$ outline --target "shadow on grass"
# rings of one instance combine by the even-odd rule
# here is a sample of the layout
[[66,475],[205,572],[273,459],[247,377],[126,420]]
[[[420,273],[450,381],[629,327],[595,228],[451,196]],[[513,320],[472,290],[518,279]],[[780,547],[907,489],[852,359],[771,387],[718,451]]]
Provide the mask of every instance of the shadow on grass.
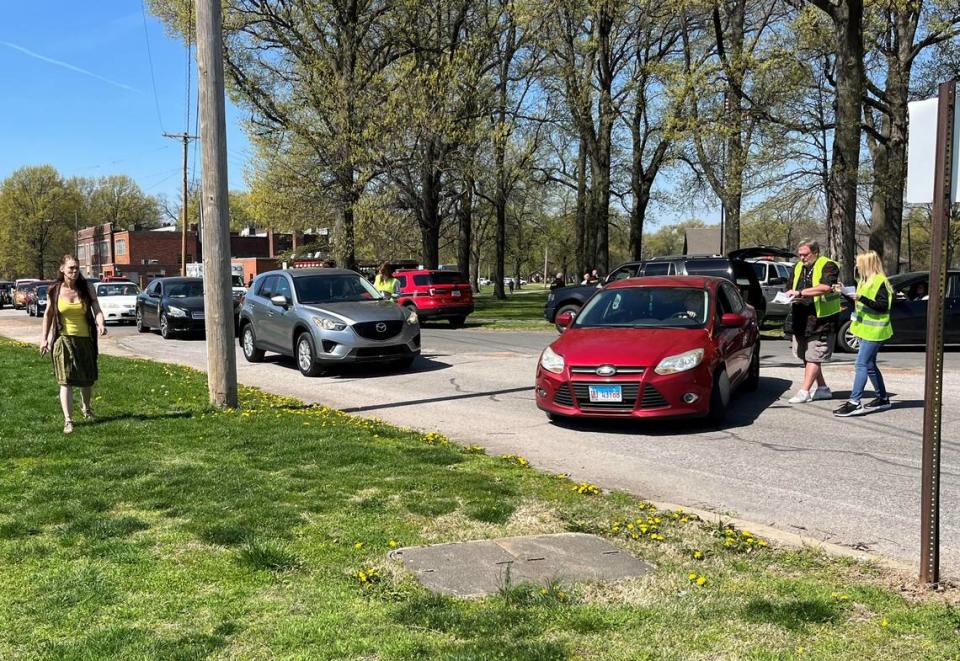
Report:
[[835,623],[839,620],[840,612],[836,605],[820,599],[795,599],[779,602],[772,601],[768,599],[752,599],[742,610],[742,615],[746,620],[765,624],[773,624],[791,630],[801,630],[812,624],[820,624]]
[[77,421],[83,426],[92,426],[121,421],[155,421],[169,419],[185,419],[194,417],[195,413],[192,411],[174,411],[172,412],[149,414],[143,413],[119,414],[102,416],[98,415],[94,421],[83,421],[82,417]]

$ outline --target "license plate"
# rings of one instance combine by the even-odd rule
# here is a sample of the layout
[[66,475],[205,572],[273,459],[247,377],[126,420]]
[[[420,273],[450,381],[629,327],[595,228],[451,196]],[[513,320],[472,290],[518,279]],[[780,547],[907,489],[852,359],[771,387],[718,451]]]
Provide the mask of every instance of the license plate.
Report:
[[453,290],[451,293],[451,295],[455,298],[457,298],[461,296],[461,291],[459,290]]
[[603,402],[622,402],[622,390],[620,385],[601,385],[599,386],[589,386],[588,391],[589,397],[589,401],[598,403]]

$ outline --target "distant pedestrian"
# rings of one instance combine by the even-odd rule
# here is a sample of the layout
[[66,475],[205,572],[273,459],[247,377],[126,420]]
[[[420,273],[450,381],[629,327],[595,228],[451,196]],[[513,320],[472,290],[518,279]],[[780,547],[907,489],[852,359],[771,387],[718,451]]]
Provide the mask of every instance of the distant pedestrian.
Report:
[[583,278],[580,284],[583,286],[591,284],[590,283],[590,273],[589,271],[584,273]]
[[514,291],[515,285],[514,279],[512,278],[508,278],[508,288],[511,295]]
[[399,297],[400,289],[399,279],[394,277],[394,269],[389,263],[385,262],[380,265],[374,280],[374,287],[387,298],[395,298]]
[[248,289],[252,287],[252,285],[254,278],[253,274],[251,274],[248,279],[246,286]]
[[[851,319],[850,332],[859,339],[853,386],[848,401],[834,411],[834,415],[841,417],[856,416],[889,409],[891,405],[882,375],[877,365],[877,355],[883,343],[893,335],[890,312],[893,299],[892,288],[885,274],[879,255],[871,250],[856,256],[856,269],[859,275],[855,294],[841,294],[855,305]],[[864,406],[861,401],[868,378],[874,388],[875,398]],[[838,285],[834,288],[839,292],[842,288]]]
[[590,283],[592,284],[600,282],[601,278],[601,272],[597,269],[593,269],[590,274]]
[[555,278],[550,287],[550,289],[562,288],[566,286],[565,283],[562,272],[557,272]]
[[788,401],[793,404],[832,399],[832,393],[825,381],[822,370],[822,364],[829,361],[832,356],[840,310],[840,296],[832,288],[839,282],[839,264],[821,255],[819,245],[816,241],[802,240],[796,252],[800,258],[794,270],[793,288],[785,293],[794,299],[791,308],[794,352],[797,358],[804,362],[804,374],[801,387]]
[[77,257],[65,254],[60,263],[57,282],[48,289],[48,304],[43,320],[39,347],[42,355],[52,351],[54,370],[60,389],[59,397],[64,417],[63,433],[68,434],[73,431],[73,387],[80,387],[82,413],[85,419],[94,420],[91,404],[92,398],[92,388],[98,379],[98,350],[97,337],[106,335],[104,316],[98,303],[94,286],[86,281],[79,269]]

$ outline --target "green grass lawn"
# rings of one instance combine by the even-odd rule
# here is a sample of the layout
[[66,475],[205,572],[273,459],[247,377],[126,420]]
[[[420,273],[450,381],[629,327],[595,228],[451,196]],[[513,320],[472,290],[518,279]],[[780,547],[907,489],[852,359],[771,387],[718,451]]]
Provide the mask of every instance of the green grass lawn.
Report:
[[[487,457],[480,448],[455,446],[438,433],[422,434],[245,389],[240,411],[214,412],[207,409],[204,375],[184,368],[103,356],[95,403],[99,419],[64,437],[50,365],[33,347],[2,340],[0,350],[0,658],[129,658],[508,659],[743,658],[956,659],[960,644],[960,610],[949,603],[957,594],[903,597],[895,580],[875,566],[827,558],[811,550],[775,549],[751,534],[704,523],[683,512],[660,512],[623,493],[595,494],[595,488],[534,470],[520,457]],[[510,535],[584,530],[603,535],[657,567],[647,576],[609,585],[508,586],[494,597],[466,601],[429,594],[384,556],[392,547]]]
[[475,313],[468,318],[468,325],[475,325],[486,328],[541,329],[552,329],[553,325],[548,323],[543,317],[543,311],[549,291],[538,285],[527,285],[521,290],[516,290],[503,301],[494,298],[492,286],[482,287],[480,293],[475,296]]

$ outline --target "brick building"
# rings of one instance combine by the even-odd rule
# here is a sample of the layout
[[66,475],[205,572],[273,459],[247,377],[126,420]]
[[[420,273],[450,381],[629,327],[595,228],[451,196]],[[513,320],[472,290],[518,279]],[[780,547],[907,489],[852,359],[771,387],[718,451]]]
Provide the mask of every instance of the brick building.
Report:
[[[173,226],[150,230],[119,230],[108,224],[80,229],[77,233],[77,247],[79,264],[84,276],[123,276],[143,286],[155,277],[180,275],[181,269],[181,232]],[[293,243],[292,235],[269,232],[259,236],[245,236],[230,232],[231,256],[244,262],[245,278],[275,267],[274,255],[290,248]],[[186,261],[190,263],[202,260],[202,245],[194,226],[187,234]]]

